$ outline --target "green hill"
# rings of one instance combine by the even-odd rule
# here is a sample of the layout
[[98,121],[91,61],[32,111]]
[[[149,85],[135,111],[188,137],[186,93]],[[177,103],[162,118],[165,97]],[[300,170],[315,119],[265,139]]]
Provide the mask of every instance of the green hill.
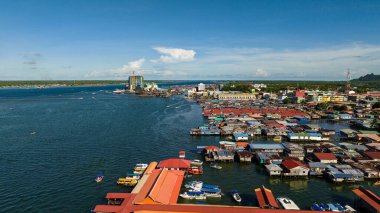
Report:
[[380,81],[380,75],[376,75],[372,73],[370,74],[368,74],[364,76],[362,76],[358,78],[353,80],[354,81],[363,81],[361,82],[366,81]]

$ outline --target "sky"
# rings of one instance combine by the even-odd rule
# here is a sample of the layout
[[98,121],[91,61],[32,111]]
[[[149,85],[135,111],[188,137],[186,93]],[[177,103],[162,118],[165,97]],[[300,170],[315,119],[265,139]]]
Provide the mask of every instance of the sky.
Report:
[[90,0],[0,0],[0,80],[101,80],[126,79],[133,73],[144,75],[145,79],[166,80],[345,80],[345,73],[349,67],[353,79],[369,73],[380,74],[380,1],[356,0],[313,1],[305,0],[270,0],[266,1],[242,0],[227,1],[221,0],[159,0]]

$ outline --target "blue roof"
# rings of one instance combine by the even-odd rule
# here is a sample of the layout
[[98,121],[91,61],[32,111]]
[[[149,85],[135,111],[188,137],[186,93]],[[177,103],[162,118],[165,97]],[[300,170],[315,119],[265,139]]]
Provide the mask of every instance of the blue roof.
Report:
[[279,144],[251,144],[249,145],[251,149],[284,149],[283,145]]
[[238,137],[248,137],[248,134],[246,133],[236,133],[234,134],[233,134],[235,138]]

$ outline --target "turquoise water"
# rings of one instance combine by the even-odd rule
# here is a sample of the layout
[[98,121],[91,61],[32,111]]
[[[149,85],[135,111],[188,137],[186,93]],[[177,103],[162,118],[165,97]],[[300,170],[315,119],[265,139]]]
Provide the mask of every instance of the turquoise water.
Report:
[[[201,115],[201,108],[195,103],[179,97],[163,98],[150,98],[131,95],[114,95],[111,91],[119,86],[102,86],[100,87],[79,87],[36,89],[0,89],[0,175],[0,212],[89,212],[97,204],[103,204],[107,201],[104,198],[107,192],[127,192],[127,189],[116,185],[115,180],[132,170],[135,163],[155,161],[178,156],[178,151],[186,150],[188,159],[199,157],[191,151],[198,145],[218,144],[219,137],[189,137],[189,129],[205,122]],[[354,195],[350,190],[359,185],[349,184],[333,184],[317,178],[301,179],[288,179],[270,178],[265,175],[263,169],[255,164],[240,165],[236,163],[222,164],[223,170],[215,170],[205,167],[203,176],[194,179],[201,179],[209,183],[220,185],[226,194],[222,199],[208,200],[207,203],[220,204],[235,204],[226,193],[233,189],[238,189],[242,194],[243,201],[241,205],[257,205],[253,189],[264,184],[273,191],[276,196],[285,195],[290,197],[303,208],[308,208],[314,201],[323,202],[338,201],[344,204],[352,202]],[[104,183],[95,184],[94,179],[98,172],[103,172],[105,176]],[[379,189],[370,188],[379,194]],[[180,199],[179,202],[188,202]]]

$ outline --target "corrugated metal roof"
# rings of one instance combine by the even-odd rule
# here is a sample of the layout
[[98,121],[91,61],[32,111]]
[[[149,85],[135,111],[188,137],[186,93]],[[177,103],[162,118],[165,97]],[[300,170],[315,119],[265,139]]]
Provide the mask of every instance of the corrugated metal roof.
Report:
[[250,144],[250,148],[253,149],[284,149],[283,145],[279,144]]

